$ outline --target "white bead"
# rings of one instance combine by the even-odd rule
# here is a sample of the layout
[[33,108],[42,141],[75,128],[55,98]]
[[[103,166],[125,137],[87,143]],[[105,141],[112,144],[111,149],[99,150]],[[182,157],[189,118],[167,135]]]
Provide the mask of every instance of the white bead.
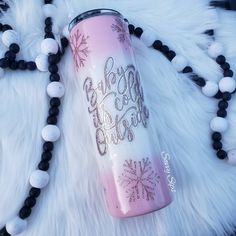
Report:
[[55,15],[57,9],[55,5],[51,4],[46,4],[44,5],[43,6],[43,12],[45,17],[51,17]]
[[203,94],[209,97],[213,97],[218,91],[218,84],[212,81],[206,81],[206,84],[203,88],[202,86],[202,90]]
[[45,126],[42,130],[42,138],[46,141],[50,142],[54,142],[58,140],[60,137],[60,132],[59,128],[55,125],[49,125]]
[[45,171],[40,170],[36,170],[33,172],[32,173],[30,177],[30,182],[31,186],[36,188],[40,188],[40,189],[45,187],[48,184],[49,180],[49,174]]
[[156,40],[156,36],[152,31],[148,30],[144,30],[144,31],[141,36],[141,38],[140,38],[143,43],[148,47],[152,46],[153,42]]
[[228,127],[228,123],[227,120],[221,117],[215,117],[215,119],[214,117],[210,123],[210,126],[213,131],[218,132],[222,132],[226,131]]
[[70,35],[69,31],[68,26],[67,24],[63,29],[63,36],[67,38],[68,40],[69,38],[69,33]]
[[227,162],[232,165],[236,165],[236,149],[232,149],[234,150],[230,150],[227,154],[228,158],[228,161]]
[[4,69],[0,68],[0,78],[3,78],[5,73]]
[[16,217],[10,221],[6,223],[6,228],[7,232],[11,235],[17,235],[21,233],[26,230],[27,225],[27,221],[20,218],[20,217]]
[[40,54],[36,57],[35,62],[38,69],[39,70],[44,72],[48,71],[48,58],[47,56],[43,54]]
[[19,43],[19,37],[17,32],[13,30],[9,30],[5,31],[2,35],[2,40],[5,46],[9,47],[12,43],[20,44]]
[[171,62],[174,68],[179,72],[181,72],[187,65],[188,67],[188,62],[186,58],[180,55],[176,55],[172,60]]
[[215,42],[211,44],[208,49],[208,55],[213,58],[215,58],[220,55],[222,55],[224,51],[223,48],[222,44],[217,42]]
[[231,77],[226,77],[222,78],[219,82],[219,88],[221,92],[228,92],[232,93],[236,88],[236,83],[235,79],[234,79]]
[[51,38],[47,38],[43,40],[41,44],[41,49],[42,53],[46,55],[51,54],[49,53],[56,54],[58,51],[58,47],[59,49],[58,43],[56,42],[57,41]]
[[50,97],[56,97],[60,98],[64,95],[65,91],[64,85],[60,82],[52,82],[48,84],[47,88],[47,92]]

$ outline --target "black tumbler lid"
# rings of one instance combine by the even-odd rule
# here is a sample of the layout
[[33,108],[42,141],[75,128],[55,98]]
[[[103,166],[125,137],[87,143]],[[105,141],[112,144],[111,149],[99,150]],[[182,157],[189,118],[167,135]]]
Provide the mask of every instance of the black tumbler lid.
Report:
[[77,16],[70,22],[69,27],[69,31],[71,31],[74,26],[78,23],[88,18],[101,15],[114,15],[118,16],[123,17],[118,11],[111,9],[102,8],[100,9],[96,9],[90,10],[80,14]]

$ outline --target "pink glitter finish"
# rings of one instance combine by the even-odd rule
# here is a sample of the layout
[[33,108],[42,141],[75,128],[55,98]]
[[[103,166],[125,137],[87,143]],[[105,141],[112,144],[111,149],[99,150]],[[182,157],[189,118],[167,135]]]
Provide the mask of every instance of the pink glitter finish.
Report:
[[143,162],[147,161],[146,158],[141,161],[142,165],[138,164],[136,170],[129,167],[130,171],[126,172],[127,168],[127,164],[132,162],[132,160],[127,161],[124,165],[125,178],[126,180],[124,184],[121,189],[119,178],[119,176],[115,182],[114,172],[110,171],[103,174],[102,173],[102,177],[107,204],[109,210],[112,216],[117,217],[131,217],[146,214],[163,208],[172,202],[173,197],[168,188],[166,188],[167,183],[166,180],[166,176],[163,170],[162,164],[157,157],[153,164],[150,161],[150,166],[145,167]]
[[149,111],[145,103],[145,98],[143,89],[141,85],[141,79],[136,65],[130,37],[127,24],[121,16],[117,15],[101,14],[103,15],[93,16],[83,20],[73,27],[70,34],[70,43],[77,72],[76,78],[80,81],[82,94],[80,98],[85,100],[86,111],[84,119],[88,118],[91,122],[90,130],[93,137],[93,144],[97,149],[96,159],[99,166],[108,209],[112,216],[119,217],[129,217],[141,215],[155,211],[168,205],[172,200],[172,196],[167,183],[167,179],[158,153],[154,150],[148,127],[149,121]]

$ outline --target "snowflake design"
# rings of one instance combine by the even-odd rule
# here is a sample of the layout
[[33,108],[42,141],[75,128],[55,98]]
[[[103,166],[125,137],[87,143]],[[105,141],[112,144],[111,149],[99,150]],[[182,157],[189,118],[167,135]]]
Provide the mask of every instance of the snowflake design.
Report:
[[81,67],[83,67],[87,57],[88,57],[90,51],[87,45],[88,44],[87,39],[88,41],[89,36],[86,36],[82,35],[78,29],[74,34],[72,34],[70,38],[73,55],[73,56],[76,66],[77,69]]
[[128,45],[129,46],[131,46],[130,41],[130,36],[128,32],[127,33],[126,24],[122,19],[118,18],[115,18],[115,23],[111,25],[111,27],[113,32],[117,32],[118,36],[118,40],[122,43],[124,43]]
[[127,197],[129,200],[129,202],[134,202],[140,198],[145,199],[148,201],[150,200],[154,200],[155,194],[155,188],[158,183],[159,183],[160,177],[157,173],[153,170],[151,161],[147,158],[143,158],[142,161],[140,161],[126,160],[124,164],[123,165],[124,169],[122,175],[118,177],[118,181],[120,185],[124,188],[126,193],[127,193]]

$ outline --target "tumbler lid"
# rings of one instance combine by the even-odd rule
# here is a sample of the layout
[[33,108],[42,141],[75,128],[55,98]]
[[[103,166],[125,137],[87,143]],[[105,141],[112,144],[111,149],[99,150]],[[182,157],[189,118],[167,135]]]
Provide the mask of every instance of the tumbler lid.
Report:
[[118,16],[123,17],[118,11],[111,9],[102,8],[100,9],[96,9],[90,10],[80,14],[77,16],[70,22],[68,30],[71,31],[74,26],[78,23],[88,18],[101,15],[114,15]]

